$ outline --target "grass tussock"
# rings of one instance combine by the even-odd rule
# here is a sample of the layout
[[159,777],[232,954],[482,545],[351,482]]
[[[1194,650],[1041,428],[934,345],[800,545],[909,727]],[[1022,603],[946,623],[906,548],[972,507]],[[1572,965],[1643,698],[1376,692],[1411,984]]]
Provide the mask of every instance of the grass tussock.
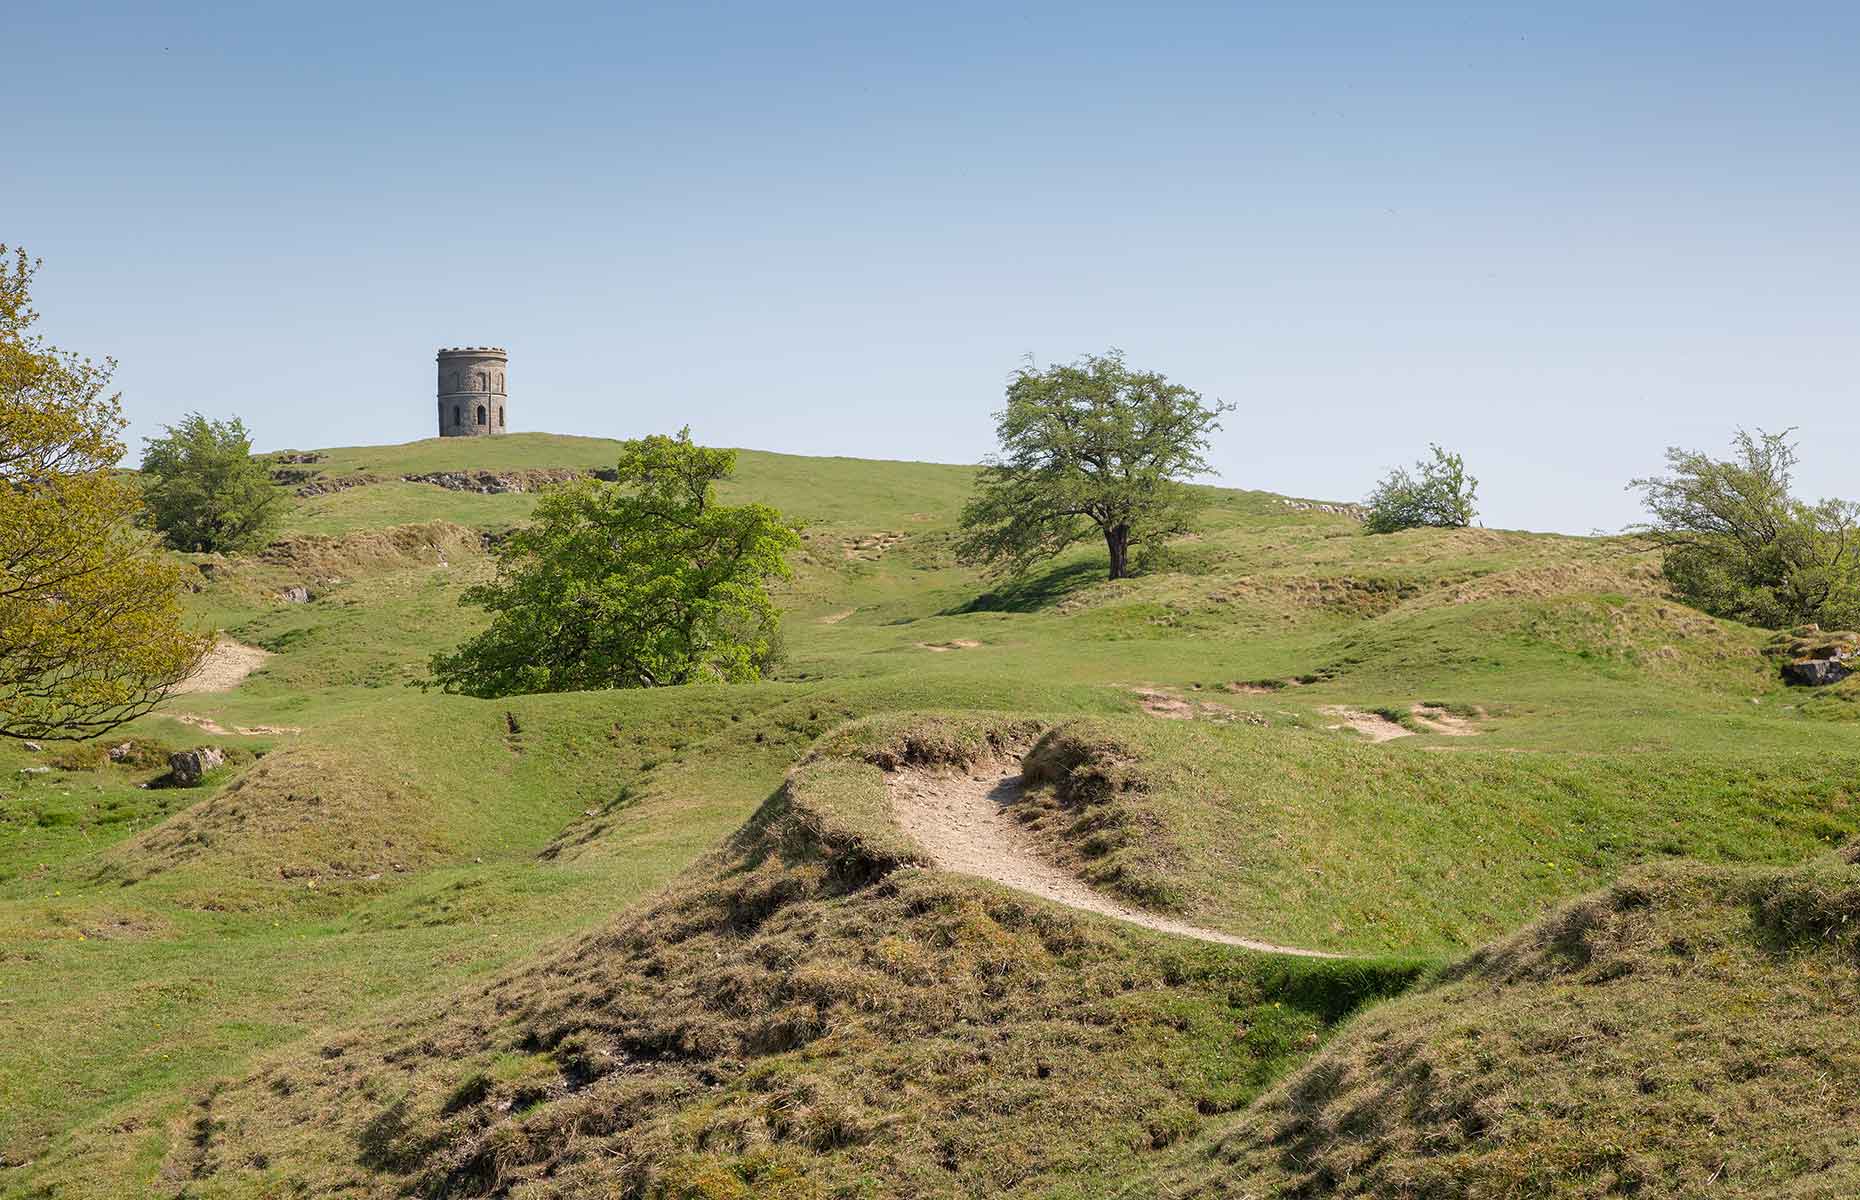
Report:
[[1166,815],[1151,801],[1153,783],[1143,748],[1108,721],[1088,719],[1068,722],[1046,734],[1023,760],[1022,822],[1038,837],[1051,857],[1075,870],[1096,887],[1144,907],[1162,910],[1180,910],[1185,898],[1182,855]]

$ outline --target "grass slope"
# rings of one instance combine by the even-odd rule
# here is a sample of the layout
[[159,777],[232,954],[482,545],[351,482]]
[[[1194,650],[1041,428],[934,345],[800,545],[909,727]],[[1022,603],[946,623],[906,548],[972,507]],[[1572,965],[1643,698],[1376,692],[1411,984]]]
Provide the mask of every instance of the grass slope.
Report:
[[[972,468],[744,453],[729,495],[772,502],[809,525],[783,604],[790,655],[778,679],[754,686],[476,701],[415,691],[427,658],[478,628],[456,596],[490,570],[482,535],[525,519],[535,495],[463,493],[399,478],[433,471],[594,469],[612,465],[611,441],[518,435],[333,450],[306,470],[381,481],[295,502],[284,539],[254,559],[199,558],[198,618],[273,653],[236,691],[183,696],[119,736],[141,747],[124,761],[0,746],[0,1195],[237,1194],[294,1176],[371,1193],[438,1179],[460,1165],[418,1137],[508,1128],[527,1102],[512,1079],[554,1079],[555,1048],[524,1049],[520,1023],[493,993],[612,1038],[675,1009],[726,1031],[725,1065],[636,1060],[627,1087],[668,1083],[637,1136],[720,1188],[859,1188],[866,1177],[930,1189],[938,1124],[1024,1172],[1013,1177],[958,1157],[969,1190],[1139,1186],[1157,1157],[1132,1106],[1097,1130],[1067,1091],[1088,1068],[1174,1116],[1152,1138],[1190,1140],[1307,1055],[1345,1010],[1225,952],[1189,950],[896,862],[857,888],[828,878],[814,834],[872,826],[871,793],[823,767],[798,811],[785,773],[831,728],[880,729],[922,710],[1032,714],[1058,729],[1025,816],[1052,853],[1111,891],[1223,928],[1373,954],[1456,955],[1636,866],[1688,856],[1718,865],[1790,863],[1854,832],[1856,684],[1809,695],[1782,687],[1755,631],[1712,620],[1662,597],[1653,564],[1635,542],[1475,530],[1366,537],[1351,519],[1251,492],[1215,490],[1199,526],[1132,579],[1108,585],[1088,547],[1019,582],[983,579],[952,560],[953,526]],[[737,981],[701,953],[813,1010],[830,1028],[784,1049],[760,1044]],[[581,1163],[549,1115],[580,1093],[543,1091],[508,1179]],[[1006,1105],[989,1090],[988,1031],[1003,1029],[1017,1048],[1086,1046],[1075,1065],[1056,1051]],[[921,1113],[869,1130],[890,1101],[879,1084],[907,1067],[952,1072]],[[923,983],[898,984],[872,953],[890,937],[921,947],[913,978],[964,981],[949,1025]],[[198,790],[157,788],[164,751],[206,743],[234,755]],[[774,925],[738,928],[725,895],[752,873],[785,896]],[[1423,732],[1370,746],[1330,710],[1380,711]],[[835,1147],[826,1114],[787,1135],[780,1111],[848,1105],[857,1140]],[[781,993],[793,953],[853,990]],[[1444,737],[1410,715],[1421,701],[1472,717],[1475,737]],[[483,1097],[436,1116],[467,1058],[489,1078]],[[1134,980],[1129,1022],[1074,975]],[[341,1104],[330,1116],[281,1132],[293,1093]],[[341,1090],[315,1065],[338,1043],[347,1062],[376,1064]],[[407,1140],[357,1130],[404,1094]],[[445,1054],[386,1056],[417,1024]],[[1276,1030],[1269,1048],[1229,1047],[1237,1025]],[[986,946],[1008,947],[1003,989],[989,992]],[[752,1181],[764,1138],[790,1157]],[[229,1149],[245,1136],[269,1140],[264,1165]],[[685,874],[765,804],[751,831]],[[1263,1011],[1307,996],[1282,1031]],[[290,1091],[250,1081],[289,1062]],[[757,1071],[779,1069],[781,1092],[756,1092]]]

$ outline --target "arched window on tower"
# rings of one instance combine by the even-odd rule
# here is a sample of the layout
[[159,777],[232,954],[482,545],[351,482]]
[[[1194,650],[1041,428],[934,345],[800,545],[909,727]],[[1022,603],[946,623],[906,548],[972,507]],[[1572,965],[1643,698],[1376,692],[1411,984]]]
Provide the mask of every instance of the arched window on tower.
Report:
[[487,422],[487,411],[485,406],[479,405],[476,413],[478,425],[485,426]]
[[505,428],[504,413],[503,406],[499,406],[496,412],[496,421],[499,428]]
[[480,392],[488,391],[488,375],[484,372],[478,372],[476,375],[476,390]]
[[462,425],[463,421],[462,414],[462,406],[455,404],[453,418],[453,424],[456,426]]

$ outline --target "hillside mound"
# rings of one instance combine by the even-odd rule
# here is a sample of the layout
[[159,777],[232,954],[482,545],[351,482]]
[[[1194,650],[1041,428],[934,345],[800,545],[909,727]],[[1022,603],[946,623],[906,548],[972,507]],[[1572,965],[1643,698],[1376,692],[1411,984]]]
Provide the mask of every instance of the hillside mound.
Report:
[[103,854],[94,872],[97,879],[137,884],[186,869],[177,886],[190,906],[221,910],[251,908],[280,893],[308,893],[380,878],[426,865],[442,853],[446,843],[433,798],[413,780],[397,776],[377,757],[315,745],[274,751],[198,801]]
[[1245,1104],[1362,1000],[1404,987],[1416,967],[1281,959],[1170,938],[915,865],[925,856],[890,820],[881,765],[963,766],[995,756],[1008,741],[998,723],[937,719],[864,726],[804,764],[737,835],[657,900],[476,990],[369,1027],[331,1036],[211,1092],[171,1132],[165,1173],[203,1194],[269,1194],[751,1197],[1038,1195],[1064,1182],[1091,1195],[1142,1177],[1166,1149]]
[[1786,870],[1673,865],[1641,870],[1453,966],[1430,988],[1366,1014],[1319,1056],[1272,1090],[1208,1153],[1180,1171],[1167,1194],[1202,1197],[1313,1196],[1408,1197],[1560,1196],[1849,1197],[1860,1192],[1860,1032],[1852,1020],[1860,983],[1860,870],[1839,861]]
[[317,582],[368,571],[378,571],[418,565],[432,565],[483,551],[483,533],[449,521],[431,521],[335,535],[297,534],[274,541],[261,552],[258,561]]

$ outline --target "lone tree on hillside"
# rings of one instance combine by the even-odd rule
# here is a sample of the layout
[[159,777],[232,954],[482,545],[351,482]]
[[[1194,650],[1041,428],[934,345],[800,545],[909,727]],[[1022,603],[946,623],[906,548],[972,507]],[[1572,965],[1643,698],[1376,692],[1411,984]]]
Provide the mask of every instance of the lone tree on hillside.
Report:
[[241,552],[263,548],[277,528],[282,496],[260,463],[251,457],[251,439],[239,418],[213,422],[194,412],[156,438],[146,439],[142,471],[147,482],[146,495],[155,525],[176,549],[201,552]]
[[1182,481],[1211,471],[1203,456],[1221,415],[1234,405],[1204,402],[1200,394],[1157,373],[1132,370],[1119,350],[1040,370],[1030,364],[1017,371],[1006,391],[1006,407],[996,414],[1000,451],[986,462],[975,493],[962,511],[958,557],[1017,575],[1096,533],[1107,544],[1110,580],[1128,576],[1131,547],[1157,542],[1185,531],[1194,512],[1205,500]]
[[492,612],[491,626],[456,651],[432,659],[433,681],[445,690],[483,697],[539,692],[756,680],[778,656],[778,615],[766,585],[791,574],[785,556],[800,546],[796,527],[767,505],[716,505],[713,485],[733,472],[736,452],[693,445],[687,428],[676,438],[656,435],[624,444],[614,484],[582,479],[544,494],[531,524],[517,530],[496,549],[497,580],[467,589],[460,601]]
[[101,734],[149,711],[172,685],[194,672],[210,641],[186,629],[179,602],[182,573],[134,523],[143,510],[139,489],[112,469],[124,452],[119,399],[108,391],[114,366],[50,348],[31,330],[30,283],[39,263],[0,245],[0,737],[74,740]]
[[1419,527],[1465,528],[1477,517],[1475,506],[1477,479],[1466,474],[1462,456],[1430,443],[1431,458],[1416,461],[1414,475],[1404,468],[1397,468],[1381,480],[1366,501],[1365,529],[1370,533],[1389,533]]
[[1650,536],[1663,550],[1663,573],[1680,597],[1712,614],[1766,627],[1784,627],[1807,622],[1847,628],[1860,624],[1860,504],[1828,499],[1812,505],[1791,496],[1791,475],[1798,458],[1788,430],[1776,434],[1739,430],[1733,440],[1733,457],[1723,460],[1673,447],[1665,455],[1670,474],[1631,480],[1652,520],[1634,528]]

